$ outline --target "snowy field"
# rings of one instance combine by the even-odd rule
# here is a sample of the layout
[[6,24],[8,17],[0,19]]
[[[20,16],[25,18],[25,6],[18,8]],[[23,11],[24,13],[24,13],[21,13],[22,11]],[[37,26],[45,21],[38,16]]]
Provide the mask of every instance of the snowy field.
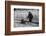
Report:
[[14,26],[15,27],[38,27],[40,25],[33,23],[29,23],[23,24],[19,23],[15,23]]
[[16,21],[17,20],[15,20],[14,24],[15,22],[14,27],[38,27],[39,26],[39,22],[35,21],[30,23],[30,22],[21,23],[21,21]]

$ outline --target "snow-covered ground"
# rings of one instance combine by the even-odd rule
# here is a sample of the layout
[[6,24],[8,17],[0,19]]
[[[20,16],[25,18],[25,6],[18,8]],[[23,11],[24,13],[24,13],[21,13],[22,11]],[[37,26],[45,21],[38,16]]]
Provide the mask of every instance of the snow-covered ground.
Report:
[[19,23],[15,23],[14,26],[15,27],[38,27],[40,25],[33,23],[29,23],[23,24]]

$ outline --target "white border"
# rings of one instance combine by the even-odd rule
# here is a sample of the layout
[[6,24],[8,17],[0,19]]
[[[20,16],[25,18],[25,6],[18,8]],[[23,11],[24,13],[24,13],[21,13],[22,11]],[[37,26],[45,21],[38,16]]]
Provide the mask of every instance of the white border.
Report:
[[[11,33],[13,31],[22,31],[33,30],[42,30],[42,7],[40,6],[28,6],[16,5],[11,5],[11,16],[12,14],[11,19],[11,29],[10,27],[11,31],[10,29]],[[39,27],[23,27],[25,28],[20,27],[14,28],[14,8],[21,8],[32,9],[39,9]]]

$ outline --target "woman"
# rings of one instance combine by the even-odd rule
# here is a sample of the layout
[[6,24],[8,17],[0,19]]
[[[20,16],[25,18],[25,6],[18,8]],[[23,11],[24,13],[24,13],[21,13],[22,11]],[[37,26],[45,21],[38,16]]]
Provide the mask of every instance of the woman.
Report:
[[29,22],[32,22],[33,16],[31,12],[28,13]]

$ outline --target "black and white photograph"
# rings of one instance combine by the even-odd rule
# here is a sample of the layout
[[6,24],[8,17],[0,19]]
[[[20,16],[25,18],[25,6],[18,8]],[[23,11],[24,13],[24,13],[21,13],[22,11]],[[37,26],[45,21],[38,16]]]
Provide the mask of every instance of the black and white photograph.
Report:
[[[32,2],[26,2],[14,1],[4,1],[6,2],[5,6],[6,8],[4,9],[6,10],[5,13],[5,34],[8,35],[15,35],[28,34],[33,34],[40,33],[44,33],[45,29],[45,10],[44,3],[40,3]],[[6,5],[7,5],[8,6],[6,6]]]
[[14,27],[39,27],[39,9],[32,9],[20,8],[14,8]]

